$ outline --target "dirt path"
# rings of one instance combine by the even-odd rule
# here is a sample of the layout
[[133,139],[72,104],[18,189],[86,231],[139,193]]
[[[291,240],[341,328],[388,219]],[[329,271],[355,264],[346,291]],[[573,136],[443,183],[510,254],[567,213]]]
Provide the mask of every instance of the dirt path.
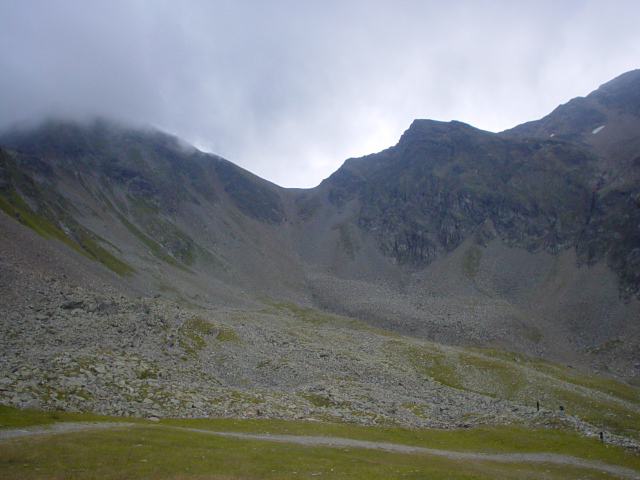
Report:
[[16,437],[45,434],[57,434],[83,430],[96,429],[105,429],[130,427],[136,425],[132,423],[108,422],[61,422],[53,424],[40,425],[15,429],[0,429],[0,441],[10,438]]
[[[549,453],[527,453],[493,454],[451,451],[383,442],[378,442],[335,437],[286,435],[278,434],[254,434],[214,431],[202,429],[177,427],[168,427],[214,435],[268,441],[292,443],[311,446],[324,446],[342,448],[357,448],[374,449],[400,453],[413,453],[442,456],[452,459],[459,460],[534,463],[544,463],[585,468],[606,472],[625,478],[640,480],[640,472],[629,468],[592,461],[568,455]],[[126,428],[141,425],[132,423],[80,422],[62,422],[50,425],[27,427],[19,429],[0,429],[0,441],[10,438],[30,435],[51,434],[59,434],[75,431],[95,429]]]

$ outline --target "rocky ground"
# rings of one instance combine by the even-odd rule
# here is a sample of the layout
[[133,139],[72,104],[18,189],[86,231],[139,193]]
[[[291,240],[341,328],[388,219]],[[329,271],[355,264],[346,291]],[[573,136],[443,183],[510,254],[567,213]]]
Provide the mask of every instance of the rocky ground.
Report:
[[275,418],[332,418],[372,424],[392,421],[418,426],[454,427],[466,422],[461,415],[475,410],[478,415],[494,416],[514,410],[511,405],[502,405],[492,399],[451,389],[407,369],[409,365],[392,365],[385,361],[384,351],[389,338],[365,327],[351,331],[344,325],[332,325],[327,319],[349,322],[335,317],[310,318],[313,328],[296,329],[296,312],[277,305],[262,312],[224,310],[209,312],[186,309],[160,299],[109,298],[76,289],[30,304],[25,312],[6,312],[0,365],[7,374],[1,381],[0,392],[7,403],[19,406],[88,411],[105,414],[145,416],[265,416]]
[[[598,429],[570,415],[564,415],[551,408],[528,406],[448,386],[424,374],[407,352],[421,341],[390,334],[345,317],[332,316],[284,303],[266,304],[264,310],[199,310],[157,298],[129,298],[123,295],[111,296],[78,288],[63,288],[54,282],[46,292],[21,309],[0,312],[4,320],[0,339],[0,402],[10,406],[151,418],[172,417],[192,418],[207,417],[264,418],[340,421],[365,425],[400,425],[416,428],[462,428],[482,424],[515,424],[564,426],[596,437]],[[634,443],[618,437],[616,443]]]
[[[185,300],[176,302],[163,295],[146,295],[144,285],[134,279],[125,282],[92,261],[63,252],[65,247],[48,241],[0,215],[0,237],[4,237],[0,254],[0,403],[17,407],[89,412],[127,417],[215,417],[297,419],[346,422],[364,425],[399,425],[416,428],[461,428],[483,424],[518,424],[563,427],[596,437],[601,430],[568,413],[559,414],[557,400],[530,395],[510,396],[508,379],[492,391],[483,388],[486,381],[482,368],[465,368],[461,350],[391,333],[353,319],[325,313],[291,303],[254,298],[252,308],[198,307]],[[447,372],[461,365],[467,371],[464,386],[447,381]],[[526,380],[532,385],[552,378],[545,374]],[[635,443],[606,433],[608,440],[626,444]],[[535,399],[541,398],[540,412],[535,407]]]

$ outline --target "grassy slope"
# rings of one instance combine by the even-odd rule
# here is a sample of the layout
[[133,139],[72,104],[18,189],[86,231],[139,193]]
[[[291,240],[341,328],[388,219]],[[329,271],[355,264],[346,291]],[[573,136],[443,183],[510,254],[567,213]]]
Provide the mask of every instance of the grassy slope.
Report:
[[[387,364],[399,367],[409,365],[421,374],[445,385],[486,395],[498,399],[510,400],[522,405],[535,406],[538,401],[543,410],[557,411],[562,404],[566,415],[574,415],[598,428],[640,440],[640,389],[615,380],[582,373],[575,369],[559,365],[543,359],[535,359],[518,353],[492,349],[475,349],[454,347],[398,335],[372,327],[361,321],[328,315],[313,309],[299,307],[286,302],[273,303],[280,315],[291,314],[295,320],[297,334],[312,337],[318,334],[318,325],[330,324],[344,331],[364,331],[388,338],[386,351],[380,353],[376,359],[380,366]],[[547,426],[568,427],[559,419],[554,419],[557,424]]]
[[[495,478],[573,478],[588,474],[590,478],[616,478],[610,475],[587,469],[546,464],[504,463],[483,460],[471,461],[421,454],[401,454],[358,448],[304,446],[287,443],[222,437],[177,429],[173,427],[192,427],[222,431],[239,431],[251,433],[279,433],[321,435],[397,443],[449,450],[499,453],[534,452],[565,453],[583,458],[640,470],[640,458],[621,449],[609,446],[564,431],[529,429],[518,427],[489,427],[452,431],[413,430],[295,422],[255,420],[175,420],[164,420],[160,426],[141,420],[138,426],[97,432],[87,431],[59,434],[53,443],[50,436],[22,437],[0,441],[0,478],[22,479],[41,478],[149,478],[272,479],[329,477],[342,478],[466,478],[472,479]],[[0,421],[3,426],[22,426],[61,421],[97,420],[98,416],[55,412],[18,411],[7,407],[0,407]],[[102,418],[106,421],[118,421],[113,418]]]
[[532,406],[539,402],[543,408],[555,410],[562,404],[566,413],[575,415],[597,427],[610,429],[615,433],[627,435],[636,439],[640,438],[640,389],[611,379],[583,374],[569,367],[564,367],[542,359],[533,359],[520,354],[492,349],[479,350],[448,347],[424,342],[413,342],[405,339],[389,341],[390,350],[404,354],[425,374],[446,385],[488,395],[492,397],[512,400],[521,404]]

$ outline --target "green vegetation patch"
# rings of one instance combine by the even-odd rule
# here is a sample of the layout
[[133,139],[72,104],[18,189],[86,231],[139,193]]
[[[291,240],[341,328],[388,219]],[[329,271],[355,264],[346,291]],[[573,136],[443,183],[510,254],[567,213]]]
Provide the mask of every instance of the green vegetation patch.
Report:
[[[310,307],[301,306],[291,302],[263,298],[262,301],[274,308],[276,314],[281,316],[283,313],[291,315],[297,320],[314,326],[329,325],[345,329],[349,331],[365,331],[377,335],[394,338],[401,338],[400,334],[374,327],[363,321],[352,318],[330,314]],[[267,310],[261,313],[275,313],[272,311]],[[298,324],[295,329],[300,329]]]
[[[98,244],[97,240],[103,240],[82,227],[67,211],[73,208],[61,195],[47,185],[36,182],[30,175],[19,170],[14,159],[4,151],[0,150],[0,172],[4,180],[0,188],[0,208],[9,215],[46,238],[54,238],[68,245],[90,259],[101,263],[123,277],[131,275],[134,269],[114,256]],[[40,168],[50,168],[43,164]]]
[[287,313],[293,316],[297,320],[315,325],[320,325],[329,323],[332,319],[331,315],[309,307],[304,307],[288,301],[280,301],[265,299],[264,302],[275,308],[278,313]]
[[36,214],[14,191],[11,202],[0,196],[0,208],[6,213],[45,238],[53,238],[66,244],[88,258],[101,263],[122,277],[127,277],[136,271],[132,267],[117,258],[97,243],[88,232],[74,221],[67,219],[67,223],[72,224],[69,230],[73,237],[67,235],[64,231],[57,227],[55,223],[45,215]]
[[216,330],[213,324],[200,316],[195,316],[190,319],[186,320],[182,326],[178,329],[179,337],[179,341],[182,348],[190,355],[195,356],[199,350],[202,350],[206,345],[206,336],[211,335]]
[[44,411],[29,409],[22,410],[0,404],[0,429],[26,427],[40,425],[48,425],[60,422],[112,422],[143,423],[149,421],[142,419],[116,417],[82,413],[75,413],[56,411]]
[[475,278],[479,270],[481,262],[482,256],[482,252],[481,248],[477,245],[471,245],[464,253],[462,259],[462,266],[464,275],[470,278]]
[[243,345],[244,343],[231,327],[224,325],[219,328],[218,337],[217,335],[216,339],[222,342],[227,342],[239,345]]
[[466,390],[531,406],[539,402],[546,409],[554,411],[562,404],[566,414],[576,415],[581,419],[600,428],[608,429],[620,434],[640,439],[640,389],[614,380],[584,374],[570,368],[561,366],[545,360],[528,358],[524,355],[495,349],[468,349],[438,346],[431,344],[403,344],[399,342],[387,342],[391,355],[399,351],[422,374],[451,387]]

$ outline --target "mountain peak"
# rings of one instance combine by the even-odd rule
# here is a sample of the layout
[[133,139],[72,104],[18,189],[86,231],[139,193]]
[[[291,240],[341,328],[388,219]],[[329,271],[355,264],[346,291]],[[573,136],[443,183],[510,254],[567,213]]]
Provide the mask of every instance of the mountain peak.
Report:
[[403,138],[412,137],[419,135],[438,135],[453,132],[464,132],[466,133],[479,132],[482,131],[466,123],[457,120],[447,121],[440,121],[428,119],[415,119],[401,137],[399,143],[403,143]]
[[636,69],[624,73],[613,79],[601,85],[597,90],[612,91],[624,91],[627,93],[632,93],[632,92],[640,89],[640,69]]
[[595,100],[610,109],[617,110],[623,113],[629,114],[640,117],[640,69],[636,69],[625,73],[602,85],[587,97]]
[[602,85],[585,97],[577,97],[557,107],[553,112],[539,120],[531,121],[502,132],[503,134],[560,139],[583,143],[591,143],[594,138],[592,134],[612,120],[619,124],[627,124],[633,116],[640,119],[640,70],[634,70],[625,73]]
[[33,127],[19,126],[0,136],[0,140],[3,146],[17,150],[30,155],[51,154],[65,155],[75,158],[93,152],[103,154],[105,149],[113,148],[124,143],[132,144],[141,143],[147,143],[171,150],[177,153],[195,153],[197,149],[178,137],[149,126],[144,127],[128,125],[118,121],[101,117],[97,117],[90,120],[78,121],[54,118],[50,118]]

